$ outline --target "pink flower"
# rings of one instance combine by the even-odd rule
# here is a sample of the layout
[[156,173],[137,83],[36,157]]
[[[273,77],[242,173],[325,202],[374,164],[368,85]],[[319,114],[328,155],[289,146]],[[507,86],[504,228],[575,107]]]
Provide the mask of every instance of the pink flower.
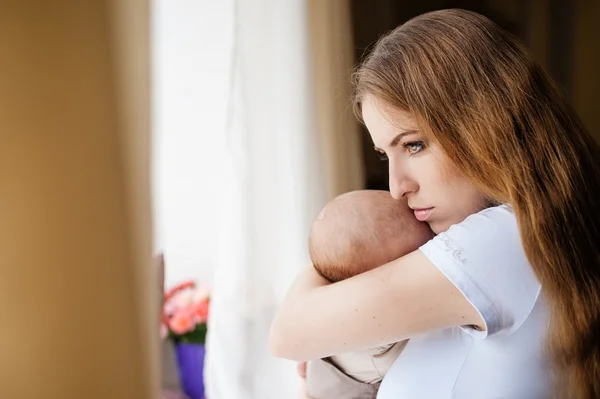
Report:
[[162,318],[163,326],[161,326],[161,336],[168,336],[170,330],[174,335],[179,336],[193,331],[198,324],[206,323],[209,315],[210,293],[211,291],[209,286],[204,284],[197,284],[191,280],[178,285],[166,293],[164,298]]
[[171,297],[178,292],[188,288],[193,288],[197,285],[194,281],[190,280],[182,283],[174,287],[166,292],[165,296],[165,300],[167,300]]
[[205,301],[209,299],[210,295],[210,288],[206,285],[197,285],[195,291],[193,301],[196,302]]
[[175,308],[175,310],[184,308],[188,307],[192,305],[194,301],[194,291],[191,289],[185,289],[179,292],[178,292],[170,299],[169,304]]
[[196,324],[194,318],[194,313],[188,308],[186,309],[181,309],[172,316],[169,321],[169,326],[172,331],[177,334],[181,335],[191,331],[194,329]]
[[187,287],[180,290],[181,291],[174,292],[169,295],[169,299],[165,301],[164,306],[164,313],[168,315],[172,315],[181,309],[187,308],[193,305],[196,300],[196,292],[192,287]]
[[209,302],[206,300],[198,302],[192,307],[192,311],[194,315],[198,320],[200,323],[204,323],[208,320],[209,310]]

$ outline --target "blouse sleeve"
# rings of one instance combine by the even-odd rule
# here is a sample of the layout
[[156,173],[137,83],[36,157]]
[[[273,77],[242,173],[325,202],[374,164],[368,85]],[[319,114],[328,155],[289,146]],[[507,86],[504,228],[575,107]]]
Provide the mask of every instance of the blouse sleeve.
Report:
[[439,270],[457,287],[480,314],[485,323],[486,331],[480,331],[472,326],[460,326],[468,333],[477,338],[486,338],[502,333],[509,333],[516,330],[528,317],[541,291],[541,287],[524,252],[515,216],[508,204],[496,207],[489,208],[470,216],[462,222],[451,227],[424,245],[420,249]]

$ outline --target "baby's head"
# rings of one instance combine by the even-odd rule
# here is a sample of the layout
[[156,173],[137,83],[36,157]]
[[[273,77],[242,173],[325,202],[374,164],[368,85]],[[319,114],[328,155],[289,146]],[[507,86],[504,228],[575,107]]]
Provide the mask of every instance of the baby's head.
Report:
[[309,243],[310,256],[315,268],[323,277],[334,283],[375,268],[409,253],[415,250],[434,236],[427,223],[417,221],[405,200],[394,200],[388,191],[362,190],[344,194],[336,198],[326,205],[315,221],[310,232]]

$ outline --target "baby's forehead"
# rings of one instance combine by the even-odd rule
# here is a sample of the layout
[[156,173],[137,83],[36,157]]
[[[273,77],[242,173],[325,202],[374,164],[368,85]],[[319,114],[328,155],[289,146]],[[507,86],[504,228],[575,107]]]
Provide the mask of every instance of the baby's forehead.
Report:
[[410,211],[407,202],[404,200],[394,200],[391,196],[387,196],[377,193],[360,193],[342,198],[338,201],[336,201],[338,206],[342,207],[347,206],[348,208],[361,209],[365,209],[372,212],[385,211]]
[[412,217],[412,211],[405,202],[384,198],[380,196],[370,195],[365,195],[359,196],[355,196],[336,199],[328,204],[318,215],[317,220],[346,218],[359,219],[374,219],[381,222],[390,221],[397,221],[406,217]]

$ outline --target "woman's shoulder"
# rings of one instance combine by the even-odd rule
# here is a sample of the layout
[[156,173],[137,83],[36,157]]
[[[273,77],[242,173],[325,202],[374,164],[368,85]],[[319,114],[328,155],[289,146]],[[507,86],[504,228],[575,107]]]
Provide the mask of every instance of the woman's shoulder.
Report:
[[517,219],[511,206],[504,204],[488,208],[469,216],[461,222],[451,226],[447,231],[439,234],[428,244],[442,246],[447,251],[459,251],[461,255],[466,255],[466,251],[479,256],[487,257],[491,256],[512,257],[516,261],[527,263],[518,227]]
[[506,272],[510,269],[514,273],[524,273],[532,276],[531,266],[525,253],[520,234],[516,217],[510,205],[501,205],[485,209],[469,216],[463,221],[450,227],[447,231],[439,234],[420,248],[439,268],[449,262],[455,264],[465,273],[482,274],[487,277]]
[[488,228],[493,227],[493,225],[498,225],[499,227],[510,228],[512,230],[517,227],[517,220],[513,208],[508,204],[502,204],[500,205],[486,208],[467,217],[464,221],[450,227],[449,231],[457,226],[475,228],[482,226]]
[[483,336],[492,335],[503,330],[513,330],[524,321],[539,295],[541,287],[526,255],[521,239],[515,214],[509,205],[501,205],[483,210],[466,218],[463,222],[454,225],[421,247],[421,250],[430,260],[467,298],[479,312],[486,323],[487,331]]
[[494,218],[504,218],[516,221],[516,217],[513,209],[510,204],[500,204],[500,205],[488,207],[474,214],[469,216],[469,218],[476,219],[481,217]]

